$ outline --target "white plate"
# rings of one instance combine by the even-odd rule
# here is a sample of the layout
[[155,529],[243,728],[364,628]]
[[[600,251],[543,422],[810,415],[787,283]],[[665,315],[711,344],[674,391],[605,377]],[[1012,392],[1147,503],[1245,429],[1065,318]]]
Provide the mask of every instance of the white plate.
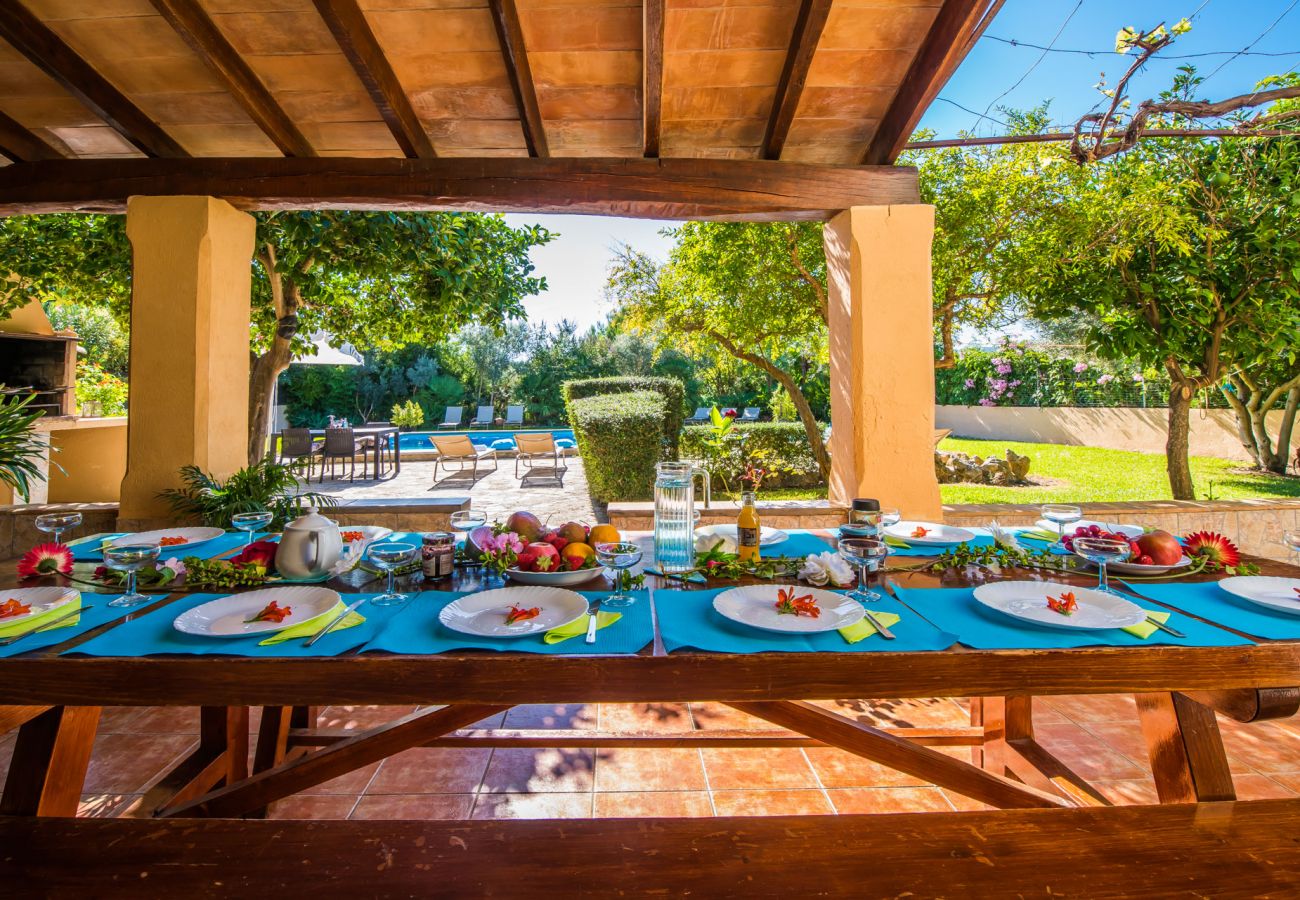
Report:
[[[447,605],[439,614],[439,621],[449,629],[470,635],[486,637],[520,637],[550,630],[570,623],[588,614],[588,602],[577,593],[563,588],[547,586],[519,586],[494,589],[462,597]],[[509,626],[505,621],[506,614],[513,604],[525,609],[540,607],[541,611],[537,617]]]
[[[909,544],[927,546],[946,546],[958,544],[976,539],[975,533],[963,528],[922,521],[901,521],[882,529],[886,535],[903,541]],[[911,534],[918,527],[929,529],[929,533],[923,537],[915,537]]]
[[[1191,559],[1184,554],[1178,562],[1172,565],[1146,565],[1130,562],[1118,562],[1108,563],[1107,570],[1109,574],[1130,575],[1158,575],[1190,565]],[[1095,569],[1096,565],[1076,552],[1076,556],[1090,567]]]
[[[1103,530],[1121,534],[1131,538],[1136,538],[1145,533],[1144,529],[1140,526],[1086,519],[1081,519],[1063,526],[1065,536],[1072,535],[1077,528],[1095,525]],[[1058,529],[1057,524],[1045,519],[1040,519],[1035,523],[1035,527],[1055,535]]]
[[393,534],[393,529],[381,526],[361,525],[339,525],[340,533],[349,532],[359,532],[363,535],[359,540],[350,542],[344,541],[345,546],[373,541]]
[[161,552],[164,557],[171,552],[184,550],[219,537],[225,533],[223,529],[214,527],[176,527],[178,528],[162,529],[128,534],[116,539],[111,542],[114,547],[132,544],[159,544],[164,537],[183,537],[186,543],[161,546]]
[[1280,612],[1292,615],[1300,615],[1300,596],[1295,591],[1300,588],[1300,579],[1271,576],[1234,576],[1220,580],[1217,585],[1235,596],[1252,603]]
[[[714,609],[722,616],[738,623],[765,631],[806,634],[827,632],[854,624],[863,618],[865,611],[860,603],[843,595],[824,590],[799,586],[749,585],[731,589],[718,594],[713,601]],[[778,589],[794,589],[797,597],[812,594],[822,614],[816,618],[778,613],[775,605],[778,599]]]
[[[1117,595],[1098,591],[1094,589],[1049,582],[1021,581],[1010,581],[982,585],[974,589],[975,599],[988,608],[1012,618],[1041,626],[1070,630],[1106,630],[1138,625],[1146,620],[1146,613],[1135,604]],[[1076,612],[1067,616],[1053,611],[1046,605],[1048,596],[1059,596],[1066,591],[1073,592],[1078,605]]]
[[0,627],[6,627],[32,619],[75,601],[79,594],[76,589],[67,587],[32,587],[30,588],[0,589],[0,602],[13,599],[30,606],[32,611],[24,614],[0,618]]
[[601,567],[597,567],[574,570],[563,570],[543,572],[527,571],[511,568],[506,571],[506,577],[522,585],[533,585],[563,587],[570,587],[583,584],[598,576],[602,572]]
[[[248,636],[264,636],[323,617],[335,610],[341,602],[340,594],[327,588],[308,586],[286,586],[263,589],[222,597],[197,606],[183,613],[174,620],[174,628],[183,633],[210,638],[238,638]],[[279,623],[268,621],[248,622],[273,600],[277,601],[281,607],[289,606],[291,614]]]
[[[696,537],[703,536],[716,536],[728,538],[734,542],[738,542],[738,526],[734,524],[717,524],[700,527],[695,530]],[[760,536],[760,546],[768,546],[782,542],[788,539],[789,535],[780,529],[762,526]]]

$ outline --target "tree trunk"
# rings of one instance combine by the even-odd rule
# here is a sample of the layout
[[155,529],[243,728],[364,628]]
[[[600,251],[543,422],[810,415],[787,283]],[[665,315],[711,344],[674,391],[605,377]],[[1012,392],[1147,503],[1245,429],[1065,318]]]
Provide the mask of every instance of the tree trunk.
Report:
[[1250,391],[1238,376],[1231,379],[1234,390],[1230,390],[1227,385],[1221,385],[1219,389],[1233,411],[1237,427],[1238,436],[1245,450],[1255,462],[1257,467],[1261,465],[1259,451],[1251,421],[1251,415],[1248,406]]
[[[1279,429],[1277,445],[1282,464],[1279,474],[1285,474],[1290,452],[1292,434],[1300,404],[1300,385],[1296,385],[1289,390]],[[1296,464],[1297,474],[1300,474],[1300,451],[1296,452]]]
[[1166,448],[1167,470],[1173,498],[1177,500],[1195,500],[1188,456],[1190,407],[1193,390],[1190,385],[1175,382],[1171,387],[1169,399],[1168,422],[1168,434]]
[[273,397],[278,376],[289,366],[292,359],[292,340],[298,329],[297,311],[301,300],[296,284],[285,281],[277,266],[275,248],[268,244],[257,254],[267,276],[277,317],[277,327],[268,350],[259,356],[253,358],[250,370],[248,430],[248,465],[254,465],[269,454],[268,439],[270,433]]

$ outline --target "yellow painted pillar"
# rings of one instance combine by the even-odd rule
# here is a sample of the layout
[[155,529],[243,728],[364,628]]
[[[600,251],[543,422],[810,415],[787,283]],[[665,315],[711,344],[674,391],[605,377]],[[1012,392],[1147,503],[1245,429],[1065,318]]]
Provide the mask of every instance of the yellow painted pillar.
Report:
[[901,509],[904,517],[938,520],[942,508],[933,461],[934,393],[931,251],[934,222],[933,206],[917,205],[855,207],[839,213],[824,228],[829,279],[829,338],[832,423],[830,501],[841,505],[856,497],[872,497]]
[[133,259],[127,467],[121,490],[120,525],[139,528],[170,515],[168,506],[157,498],[158,491],[179,485],[178,469],[190,463],[218,476],[226,476],[247,463],[250,300],[255,220],[222,200],[206,196],[130,197],[127,212],[127,232],[133,248]]

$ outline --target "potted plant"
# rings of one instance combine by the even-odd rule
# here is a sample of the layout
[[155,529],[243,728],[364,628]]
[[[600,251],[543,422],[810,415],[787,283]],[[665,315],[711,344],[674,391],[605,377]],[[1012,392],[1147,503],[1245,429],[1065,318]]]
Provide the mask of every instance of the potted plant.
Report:
[[269,529],[281,530],[286,521],[299,515],[309,506],[327,507],[336,505],[336,500],[331,496],[311,491],[303,491],[297,477],[289,466],[267,460],[262,460],[255,464],[237,471],[224,481],[202,471],[196,466],[185,466],[180,471],[184,487],[165,490],[159,494],[179,515],[196,518],[205,526],[230,528],[232,514],[265,510],[276,514]]
[[43,440],[37,436],[33,426],[42,415],[39,411],[31,411],[27,408],[35,395],[30,395],[6,400],[0,398],[0,484],[8,485],[25,502],[29,501],[31,483],[47,479],[43,463],[46,458],[47,446]]

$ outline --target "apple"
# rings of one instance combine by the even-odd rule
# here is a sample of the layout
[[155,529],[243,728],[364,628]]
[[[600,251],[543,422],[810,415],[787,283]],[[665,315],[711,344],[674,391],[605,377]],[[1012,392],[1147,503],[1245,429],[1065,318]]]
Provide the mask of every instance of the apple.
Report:
[[1183,550],[1177,539],[1169,532],[1158,530],[1139,536],[1136,540],[1143,556],[1151,557],[1151,564],[1167,566],[1177,564],[1183,554]]

